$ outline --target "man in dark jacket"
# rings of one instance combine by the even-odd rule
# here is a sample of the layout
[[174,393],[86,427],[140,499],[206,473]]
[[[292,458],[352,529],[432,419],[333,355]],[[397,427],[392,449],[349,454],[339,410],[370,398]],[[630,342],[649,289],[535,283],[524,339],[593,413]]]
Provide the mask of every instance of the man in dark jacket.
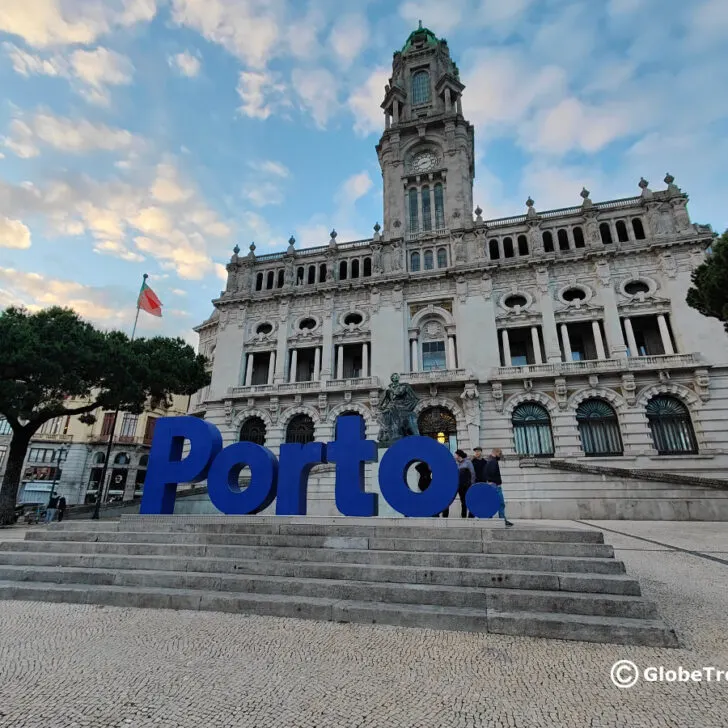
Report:
[[64,521],[63,520],[67,506],[67,502],[64,496],[59,496],[57,504],[57,510],[58,522]]
[[[476,481],[475,472],[471,461],[463,450],[459,449],[455,452],[455,459],[458,465],[458,493],[461,503],[461,518],[472,518],[475,516],[468,511],[466,504],[466,494],[471,485]],[[449,517],[449,507],[440,514],[444,517]]]
[[485,483],[485,471],[487,460],[482,457],[482,448],[479,446],[474,448],[474,453],[471,461],[475,472],[475,482],[481,483]]
[[484,475],[484,482],[495,487],[497,491],[500,501],[498,516],[504,520],[506,527],[510,527],[514,524],[508,520],[505,515],[505,503],[502,488],[502,480],[499,466],[499,462],[502,457],[502,450],[499,448],[495,448],[487,460]]

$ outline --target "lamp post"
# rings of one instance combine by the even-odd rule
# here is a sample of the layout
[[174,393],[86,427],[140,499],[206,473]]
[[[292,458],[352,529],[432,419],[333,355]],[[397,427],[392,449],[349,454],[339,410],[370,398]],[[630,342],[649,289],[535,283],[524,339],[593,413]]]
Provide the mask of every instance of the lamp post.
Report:
[[47,508],[49,508],[54,495],[59,472],[68,455],[68,448],[65,446],[61,446],[57,453],[57,465],[54,471],[54,475]]

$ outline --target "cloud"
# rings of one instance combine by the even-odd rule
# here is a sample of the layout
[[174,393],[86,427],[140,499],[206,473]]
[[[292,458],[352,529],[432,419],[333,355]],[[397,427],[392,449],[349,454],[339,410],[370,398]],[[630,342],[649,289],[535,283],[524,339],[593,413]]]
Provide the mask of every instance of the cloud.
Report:
[[354,132],[361,136],[367,136],[373,133],[380,133],[384,126],[384,116],[380,106],[384,97],[384,88],[388,81],[391,71],[388,67],[378,67],[371,72],[364,82],[358,85],[347,101],[348,106],[355,119]]
[[185,51],[172,56],[168,59],[170,66],[177,69],[182,74],[188,77],[194,77],[199,74],[201,67],[201,62],[199,58],[188,51]]
[[58,151],[73,154],[80,154],[92,151],[116,151],[129,149],[138,141],[131,132],[86,120],[82,118],[74,119],[56,116],[45,112],[38,112],[27,120],[22,116],[13,120],[10,125],[10,135],[0,140],[4,146],[21,158],[30,158],[40,155],[40,145],[46,145]]
[[363,171],[349,177],[343,184],[337,196],[339,203],[343,205],[353,205],[359,199],[368,193],[373,188],[373,181],[367,171]]
[[264,69],[276,50],[280,35],[280,15],[278,11],[282,6],[280,1],[266,2],[262,0],[172,0],[172,17],[177,24],[186,26],[198,32],[209,41],[219,44],[246,64],[255,69]]
[[283,104],[282,97],[286,90],[285,84],[280,83],[277,75],[271,72],[242,71],[239,76],[237,91],[242,103],[238,110],[247,117],[265,120]]
[[347,67],[356,59],[365,47],[370,34],[367,18],[360,14],[351,13],[339,17],[332,28],[329,39],[334,52],[340,61]]
[[22,0],[18,2],[4,2],[0,4],[0,31],[21,37],[28,45],[39,48],[68,45],[91,45],[101,36],[119,27],[128,27],[140,22],[149,22],[156,13],[156,0],[117,0],[113,2],[106,0]]
[[271,160],[265,160],[257,162],[252,161],[248,163],[251,168],[260,172],[274,176],[284,178],[288,178],[291,174],[289,169],[283,164],[279,162]]
[[179,179],[179,173],[175,165],[168,163],[162,163],[157,166],[156,171],[156,177],[151,187],[151,192],[154,199],[160,203],[171,204],[181,203],[189,199],[195,193],[192,188],[181,183]]
[[0,215],[0,248],[23,249],[28,249],[31,245],[31,234],[29,228],[19,220],[11,219]]
[[107,86],[112,85],[127,85],[132,82],[134,67],[130,60],[124,56],[108,49],[100,47],[93,50],[76,50],[71,54],[70,63],[73,75],[82,83],[80,92],[89,102],[105,105],[109,103],[109,92]]
[[292,71],[292,84],[303,106],[311,115],[319,128],[324,129],[329,119],[338,110],[337,93],[337,79],[331,72],[323,68],[305,70],[297,68]]
[[141,262],[145,260],[144,256],[130,250],[125,246],[117,241],[111,241],[107,240],[99,243],[94,246],[94,252],[101,254],[108,254],[126,261],[133,262]]
[[283,191],[275,183],[269,182],[252,182],[244,187],[243,196],[251,202],[257,207],[262,207],[270,205],[277,205],[282,203],[284,199]]
[[422,20],[424,25],[438,34],[448,33],[460,25],[467,6],[467,0],[449,0],[445,3],[440,0],[417,0],[405,2],[401,5],[399,11],[400,16],[410,24],[413,31],[417,27],[418,21]]

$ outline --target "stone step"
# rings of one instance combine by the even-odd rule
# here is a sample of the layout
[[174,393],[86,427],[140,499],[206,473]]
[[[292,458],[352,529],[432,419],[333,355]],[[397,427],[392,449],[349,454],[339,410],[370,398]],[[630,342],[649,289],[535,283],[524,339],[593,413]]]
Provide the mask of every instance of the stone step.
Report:
[[154,587],[217,592],[235,592],[265,594],[279,594],[337,599],[408,604],[428,604],[449,607],[461,607],[507,611],[518,610],[556,612],[637,618],[656,618],[655,606],[637,596],[601,595],[515,589],[482,588],[394,582],[366,582],[337,579],[295,578],[254,575],[225,575],[201,572],[114,570],[91,568],[0,566],[0,581],[35,582],[135,587]]
[[92,554],[21,551],[0,551],[0,564],[17,567],[74,567],[112,570],[159,570],[219,574],[231,573],[303,578],[340,579],[374,582],[400,582],[436,585],[544,590],[639,596],[641,592],[637,581],[623,574],[552,573],[537,571],[511,571],[465,568],[347,564],[288,561],[272,561],[211,558],[105,554]]
[[42,582],[20,582],[0,581],[0,599],[17,599],[59,602],[100,604],[124,607],[143,607],[218,611],[345,622],[374,623],[398,626],[551,637],[599,642],[611,642],[657,646],[676,646],[676,640],[673,632],[656,620],[576,615],[553,615],[537,612],[510,612],[419,604],[413,605],[269,594],[212,593],[186,589],[168,589],[157,587],[99,586]]
[[624,563],[610,558],[498,554],[483,554],[436,552],[411,552],[338,548],[301,548],[207,545],[203,544],[107,543],[96,541],[61,541],[51,542],[27,540],[23,541],[10,541],[2,545],[3,551],[54,551],[60,553],[151,555],[173,555],[179,557],[197,557],[311,561],[335,563],[347,563],[464,568],[500,569],[508,571],[528,570],[533,571],[597,573],[607,574],[624,573]]
[[475,533],[471,540],[411,538],[345,537],[289,535],[285,534],[250,534],[186,533],[157,531],[61,531],[49,529],[38,529],[27,533],[27,540],[48,542],[89,541],[108,543],[170,543],[194,545],[257,546],[274,546],[294,548],[310,547],[325,548],[358,548],[375,550],[424,551],[456,553],[476,553],[569,556],[611,558],[614,554],[613,547],[603,544],[523,541],[513,540],[480,540]]

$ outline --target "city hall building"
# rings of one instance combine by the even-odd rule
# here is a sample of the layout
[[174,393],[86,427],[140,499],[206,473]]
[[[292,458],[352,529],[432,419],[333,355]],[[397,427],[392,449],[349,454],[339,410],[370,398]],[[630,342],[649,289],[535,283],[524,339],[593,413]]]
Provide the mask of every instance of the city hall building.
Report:
[[[634,181],[638,194],[601,203],[584,188],[557,210],[540,210],[536,201],[527,199],[523,213],[487,221],[473,202],[474,128],[466,119],[467,95],[446,41],[420,27],[393,56],[392,75],[383,93],[383,132],[376,149],[383,176],[383,219],[369,239],[344,242],[333,231],[327,244],[300,249],[292,237],[286,251],[262,255],[236,248],[227,268],[228,279],[209,319],[197,327],[200,351],[211,360],[212,384],[193,398],[191,411],[220,427],[226,444],[243,439],[277,450],[280,443],[333,440],[335,417],[346,412],[363,416],[369,438],[378,438],[377,406],[393,372],[412,385],[419,398],[417,413],[420,431],[454,448],[504,448],[504,489],[513,517],[698,518],[728,517],[728,493],[694,478],[720,477],[728,464],[726,445],[728,339],[720,322],[703,317],[684,302],[692,271],[702,262],[714,236],[710,227],[690,222],[686,196],[669,173],[657,190],[644,179]],[[309,513],[334,515],[333,467],[324,465],[313,471],[309,487]],[[376,490],[375,463],[367,468],[371,489]],[[681,476],[660,482],[661,473]]]

